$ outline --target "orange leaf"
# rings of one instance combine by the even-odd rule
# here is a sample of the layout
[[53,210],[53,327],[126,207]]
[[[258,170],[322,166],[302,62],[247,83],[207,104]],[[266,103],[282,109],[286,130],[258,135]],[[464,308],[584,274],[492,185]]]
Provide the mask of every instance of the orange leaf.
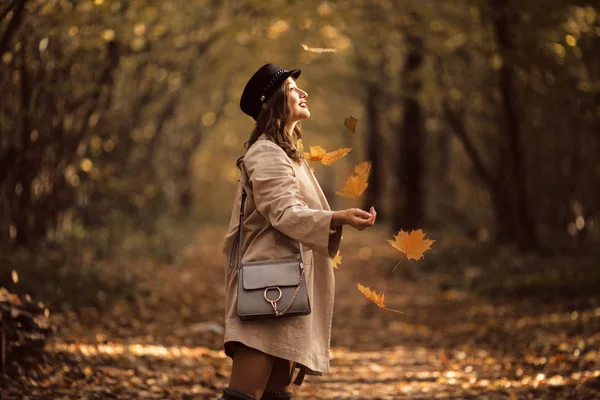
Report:
[[373,290],[372,290],[368,287],[366,287],[357,282],[357,286],[360,291],[370,300],[378,306],[384,308],[385,308],[384,299],[384,294],[382,293],[380,294]]
[[399,313],[404,314],[403,312],[386,307],[384,303],[384,293],[378,293],[374,290],[372,290],[368,287],[366,287],[357,282],[357,287],[365,296],[379,307],[391,311]]
[[342,191],[336,191],[336,195],[337,194],[344,197],[360,197],[364,192],[368,186],[368,178],[371,166],[371,163],[367,161],[355,166],[354,173],[348,177],[345,183],[344,187]]
[[330,152],[329,152],[322,157],[321,161],[323,165],[329,166],[335,162],[336,161],[346,156],[353,149],[349,148],[340,148],[340,149]]
[[309,47],[305,44],[301,44],[302,48],[306,51],[316,53],[328,53],[337,52],[337,50],[333,48],[313,48]]
[[310,153],[304,153],[304,158],[314,162],[319,160],[323,165],[329,166],[338,160],[346,156],[352,149],[350,148],[343,148],[330,152],[326,152],[326,150],[319,146],[310,146]]
[[310,146],[310,153],[304,153],[305,158],[311,161],[321,161],[321,160],[326,153],[326,150],[319,146]]
[[338,251],[337,255],[331,260],[332,267],[336,269],[339,269],[338,266],[339,265],[342,263],[342,258]]
[[349,132],[355,133],[355,129],[358,121],[357,119],[350,115],[345,118],[344,125]]
[[299,153],[303,153],[304,151],[302,139],[298,139],[295,146],[297,150]]
[[413,259],[418,260],[422,258],[425,251],[430,249],[431,244],[435,243],[435,240],[424,239],[425,235],[420,228],[419,230],[413,231],[409,233],[402,230],[394,237],[394,240],[387,240],[392,246],[406,255],[408,259]]

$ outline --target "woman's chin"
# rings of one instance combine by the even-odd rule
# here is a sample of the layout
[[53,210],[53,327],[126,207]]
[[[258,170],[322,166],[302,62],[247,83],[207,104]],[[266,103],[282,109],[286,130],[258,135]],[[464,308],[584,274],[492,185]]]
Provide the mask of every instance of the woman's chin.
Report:
[[295,122],[302,121],[302,120],[310,118],[311,114],[309,110],[307,109],[302,109],[302,110],[294,114],[290,117],[290,121]]

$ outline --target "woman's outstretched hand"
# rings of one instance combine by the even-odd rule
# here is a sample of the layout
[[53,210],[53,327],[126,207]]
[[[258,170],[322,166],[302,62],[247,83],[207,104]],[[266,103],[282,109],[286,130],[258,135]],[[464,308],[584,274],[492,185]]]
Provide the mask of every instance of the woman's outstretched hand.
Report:
[[368,212],[357,208],[348,209],[334,212],[331,223],[331,227],[334,228],[343,225],[349,225],[358,230],[363,230],[374,225],[377,213],[372,206]]

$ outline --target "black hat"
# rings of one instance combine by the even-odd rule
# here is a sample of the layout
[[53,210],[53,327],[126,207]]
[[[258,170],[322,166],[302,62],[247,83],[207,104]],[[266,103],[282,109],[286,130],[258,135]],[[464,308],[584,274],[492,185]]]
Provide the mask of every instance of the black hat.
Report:
[[240,107],[242,111],[256,120],[261,110],[262,105],[281,85],[287,78],[291,76],[296,79],[301,75],[301,69],[295,69],[288,71],[273,63],[269,63],[262,66],[250,79],[246,85],[242,94],[240,102]]

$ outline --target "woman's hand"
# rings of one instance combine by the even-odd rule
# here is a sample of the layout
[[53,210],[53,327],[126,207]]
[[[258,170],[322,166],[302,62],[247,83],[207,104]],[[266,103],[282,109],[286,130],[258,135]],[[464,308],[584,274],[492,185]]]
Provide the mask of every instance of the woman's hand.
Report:
[[361,230],[361,231],[369,227],[374,225],[377,213],[373,207],[371,207],[369,212],[367,212],[357,208],[353,208],[334,212],[332,219],[331,226],[333,228],[343,225],[349,225],[356,229]]

